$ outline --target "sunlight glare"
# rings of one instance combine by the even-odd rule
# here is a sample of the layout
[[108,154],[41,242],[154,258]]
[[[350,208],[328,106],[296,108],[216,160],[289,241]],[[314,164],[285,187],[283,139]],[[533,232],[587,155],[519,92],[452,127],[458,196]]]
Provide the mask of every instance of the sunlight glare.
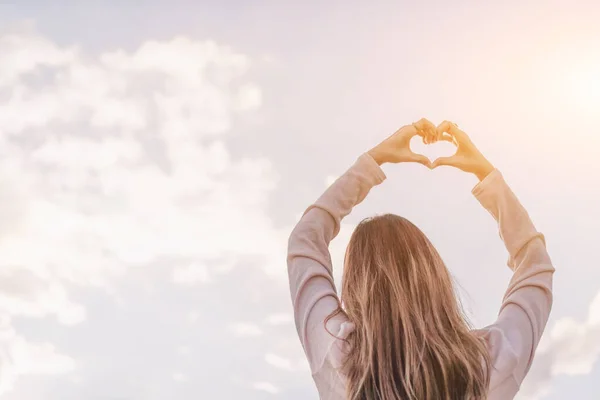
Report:
[[590,111],[598,112],[600,109],[600,62],[591,65],[574,69],[568,77],[569,94],[576,105]]

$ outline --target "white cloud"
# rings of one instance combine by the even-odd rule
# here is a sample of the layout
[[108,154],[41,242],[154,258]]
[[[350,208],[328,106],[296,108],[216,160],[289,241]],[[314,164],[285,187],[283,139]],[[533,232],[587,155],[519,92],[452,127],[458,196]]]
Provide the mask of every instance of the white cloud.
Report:
[[174,269],[173,274],[173,282],[184,285],[193,285],[197,283],[206,283],[210,281],[210,275],[207,267],[204,265],[196,263],[193,263],[185,267],[179,267]]
[[239,90],[237,96],[236,104],[238,109],[242,111],[252,110],[258,107],[262,102],[262,93],[260,89],[257,85],[253,84],[244,84]]
[[14,83],[19,76],[33,71],[40,66],[61,66],[71,63],[75,56],[73,48],[60,49],[49,40],[41,36],[33,35],[8,34],[0,37],[0,46],[3,50],[0,54],[0,87]]
[[555,359],[552,370],[553,375],[563,374],[568,375],[576,375],[589,374],[594,366],[600,355],[600,344],[597,339],[600,332],[600,326],[579,323],[569,318],[563,318],[556,323],[550,333],[550,349],[554,354]]
[[179,355],[186,356],[190,355],[192,350],[191,349],[189,346],[180,346],[177,348],[177,352]]
[[551,393],[551,383],[553,378],[562,375],[572,376],[589,374],[597,363],[600,356],[600,343],[598,339],[600,335],[600,323],[598,315],[598,305],[600,301],[600,292],[591,303],[587,321],[579,322],[571,318],[563,318],[556,321],[552,328],[547,330],[540,344],[531,370],[523,385],[523,391],[527,399],[541,399]]
[[77,324],[85,319],[85,310],[81,305],[71,302],[64,287],[58,281],[44,278],[25,268],[10,266],[4,266],[0,271],[0,308],[14,316],[41,317],[52,314],[62,323],[69,325]]
[[187,316],[187,320],[190,324],[194,324],[195,323],[199,320],[200,316],[200,314],[199,313],[195,311],[190,311]]
[[587,320],[588,325],[600,326],[600,291],[595,297],[591,303],[589,308],[588,317],[588,322]]
[[260,391],[264,391],[271,394],[275,394],[279,393],[280,389],[271,383],[267,382],[257,382],[253,384],[253,388]]
[[71,358],[58,352],[53,345],[46,343],[32,343],[19,336],[13,327],[11,326],[10,319],[7,314],[0,314],[0,396],[10,391],[19,377],[23,375],[45,375],[64,374],[74,371],[76,367],[75,361]]
[[283,357],[279,356],[278,355],[270,353],[265,355],[265,361],[270,365],[276,368],[290,371],[293,370],[292,362],[289,360]]
[[250,337],[261,336],[263,333],[261,329],[257,325],[250,323],[239,322],[231,325],[230,330],[235,336],[240,337]]
[[279,313],[277,314],[273,314],[268,316],[266,320],[267,323],[271,325],[285,325],[293,323],[293,317],[291,314],[285,313]]
[[187,375],[183,373],[179,372],[174,372],[172,375],[173,380],[177,382],[186,382],[189,380]]
[[[282,241],[267,215],[267,199],[277,180],[268,160],[247,158],[233,159],[222,137],[231,129],[236,113],[252,112],[261,106],[261,88],[244,77],[253,60],[247,56],[211,41],[197,41],[182,36],[166,41],[148,41],[133,51],[117,50],[95,55],[75,46],[64,47],[32,31],[26,33],[0,34],[0,195],[1,204],[0,257],[4,285],[0,285],[0,306],[13,316],[40,317],[51,315],[64,324],[77,324],[86,318],[86,308],[70,299],[69,286],[95,286],[111,291],[111,282],[126,274],[127,270],[165,259],[178,258],[172,277],[177,284],[207,283],[214,272],[227,273],[241,256],[260,256],[271,266],[280,255],[273,250],[273,243]],[[0,357],[0,371],[10,371],[17,364],[12,376],[48,370],[66,372],[75,367],[71,359],[57,355],[51,347],[11,344],[11,360]],[[258,326],[238,324],[233,333],[250,336],[260,334]],[[13,382],[7,373],[0,374],[0,386],[9,387]],[[189,322],[197,321],[198,313],[190,313]],[[45,357],[54,361],[32,363]]]

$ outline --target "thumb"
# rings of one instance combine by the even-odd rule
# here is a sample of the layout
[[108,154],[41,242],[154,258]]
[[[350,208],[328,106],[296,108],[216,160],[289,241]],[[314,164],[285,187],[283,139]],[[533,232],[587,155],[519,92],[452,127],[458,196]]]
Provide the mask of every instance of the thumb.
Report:
[[419,154],[412,153],[409,158],[410,158],[410,161],[422,164],[428,168],[432,168],[431,163],[431,161],[426,156]]
[[455,166],[456,168],[456,161],[454,157],[440,157],[433,161],[433,162],[431,166],[432,169],[436,168],[439,166]]

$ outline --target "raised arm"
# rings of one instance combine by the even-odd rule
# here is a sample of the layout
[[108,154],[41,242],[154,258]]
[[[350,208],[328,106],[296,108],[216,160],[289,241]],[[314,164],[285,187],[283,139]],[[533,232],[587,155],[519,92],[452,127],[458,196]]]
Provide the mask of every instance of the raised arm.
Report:
[[[307,209],[289,237],[287,259],[290,289],[297,331],[314,375],[321,368],[333,339],[332,335],[325,329],[325,319],[340,306],[333,279],[331,258],[328,247],[330,242],[339,232],[341,220],[358,204],[364,199],[372,187],[381,183],[386,178],[379,165],[388,162],[419,162],[429,166],[429,160],[423,156],[412,153],[409,146],[410,139],[418,133],[435,131],[435,126],[426,120],[422,120],[415,124],[405,126],[367,153],[360,156],[354,165],[325,191],[314,204]],[[334,334],[346,318],[340,314],[327,329]]]
[[498,223],[499,233],[509,253],[508,265],[514,273],[504,297],[497,321],[491,326],[500,332],[502,338],[494,341],[501,347],[496,350],[503,361],[513,357],[517,362],[500,362],[502,366],[512,369],[499,375],[513,377],[518,388],[532,364],[536,349],[548,320],[552,304],[552,280],[554,269],[546,249],[544,237],[534,226],[527,212],[507,184],[502,175],[479,151],[464,132],[451,122],[446,121],[438,127],[438,140],[449,140],[458,146],[455,156],[441,158],[433,162],[433,167],[448,165],[476,175],[481,182],[473,189],[473,194],[490,213]]
[[501,330],[509,346],[506,350],[515,353],[517,363],[513,368],[512,375],[519,386],[530,368],[538,345],[548,320],[552,305],[552,281],[554,269],[546,249],[544,237],[534,226],[528,214],[506,183],[498,170],[494,170],[473,189],[473,193],[480,202],[490,213],[498,223],[499,233],[504,242],[509,254],[508,266],[514,271],[502,303],[498,318],[494,326]]
[[363,154],[350,169],[328,188],[326,192],[311,206],[307,210],[290,235],[288,246],[288,269],[290,288],[297,330],[313,373],[317,372],[322,364],[332,338],[325,329],[324,322],[328,315],[338,308],[339,303],[333,278],[331,258],[328,247],[330,242],[339,232],[341,220],[351,212],[352,208],[364,199],[372,187],[384,181],[385,175],[371,155]]

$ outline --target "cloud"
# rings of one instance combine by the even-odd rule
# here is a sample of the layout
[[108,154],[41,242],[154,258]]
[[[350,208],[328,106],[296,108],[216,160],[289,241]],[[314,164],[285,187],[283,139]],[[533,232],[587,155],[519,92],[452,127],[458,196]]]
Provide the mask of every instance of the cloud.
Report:
[[293,323],[293,317],[291,314],[285,313],[280,313],[276,314],[273,314],[268,316],[266,321],[268,324],[277,326],[278,325],[285,325]]
[[292,362],[289,360],[283,357],[273,354],[270,353],[265,355],[265,361],[270,365],[276,368],[289,371],[293,370]]
[[280,392],[279,388],[272,384],[268,382],[257,382],[253,384],[253,388],[257,390],[266,392],[272,394],[276,394]]
[[53,314],[62,324],[71,325],[81,322],[85,317],[85,309],[80,305],[70,301],[64,287],[59,282],[49,279],[45,279],[22,267],[4,266],[0,271],[0,308],[13,316],[42,317]]
[[172,376],[173,380],[177,382],[186,382],[188,381],[188,377],[186,374],[179,372],[174,372]]
[[249,337],[260,336],[264,333],[257,325],[249,323],[239,322],[230,326],[230,329],[233,334],[238,337]]
[[192,311],[187,314],[187,319],[190,324],[193,324],[197,322],[200,317],[199,313],[195,311]]
[[544,398],[552,392],[551,383],[554,378],[560,375],[572,376],[590,374],[600,357],[600,314],[600,293],[598,293],[590,305],[587,321],[580,322],[568,317],[557,320],[551,329],[547,330],[539,346],[532,368],[523,384],[522,394],[526,399],[535,400]]
[[177,353],[180,355],[184,356],[188,356],[190,355],[192,351],[190,347],[186,346],[179,346],[177,349]]
[[193,285],[197,283],[206,283],[210,281],[210,275],[206,266],[200,264],[194,263],[184,267],[179,267],[174,269],[172,277],[174,282],[179,284],[186,285]]
[[[114,281],[126,277],[130,270],[169,260],[177,260],[168,267],[174,283],[189,285],[210,282],[216,275],[230,272],[243,257],[265,258],[264,270],[275,270],[275,262],[286,259],[272,246],[285,240],[267,215],[267,200],[278,179],[268,159],[232,157],[223,137],[231,130],[238,116],[249,115],[262,105],[261,87],[245,77],[252,64],[252,58],[212,41],[198,41],[182,36],[164,41],[147,41],[133,51],[113,50],[91,55],[78,46],[62,46],[32,31],[0,34],[0,201],[0,254],[1,266],[0,305],[7,313],[7,332],[14,332],[9,316],[33,318],[52,316],[62,324],[78,324],[86,318],[86,309],[71,298],[72,287],[98,287],[112,293]],[[72,371],[76,364],[47,344],[27,344],[15,335],[1,337],[0,342],[10,356],[0,358],[1,373],[0,391],[9,389],[19,374]],[[260,335],[260,328],[250,324],[233,327],[234,335]],[[195,322],[200,314],[191,312],[188,321]]]
[[50,343],[35,343],[28,341],[17,333],[11,324],[10,317],[4,313],[0,313],[0,394],[4,394],[13,388],[18,378],[23,375],[47,375],[62,374],[74,371],[76,367],[76,363],[71,357],[61,354]]

